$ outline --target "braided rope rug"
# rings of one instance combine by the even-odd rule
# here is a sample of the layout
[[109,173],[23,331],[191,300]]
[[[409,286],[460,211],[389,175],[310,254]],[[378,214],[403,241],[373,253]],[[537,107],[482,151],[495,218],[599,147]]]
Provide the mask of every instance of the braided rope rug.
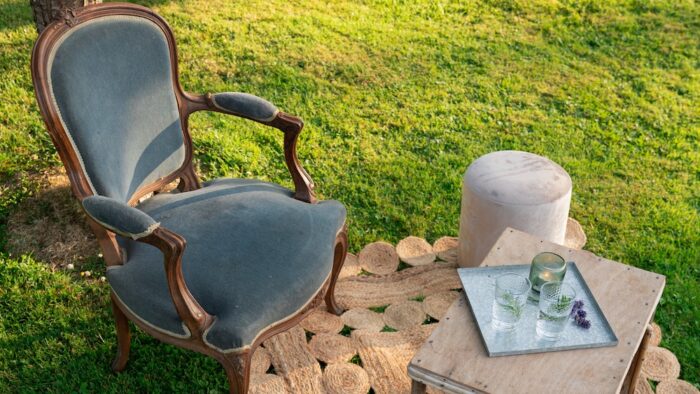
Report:
[[[339,318],[320,309],[311,314],[298,327],[269,339],[254,354],[250,393],[351,393],[366,394],[370,389],[377,393],[410,393],[410,381],[406,373],[406,367],[412,356],[427,338],[453,301],[459,296],[461,284],[456,273],[457,238],[443,237],[430,244],[418,237],[407,237],[395,246],[384,242],[376,242],[366,246],[357,256],[348,255],[336,288],[336,298],[345,311]],[[97,248],[96,242],[84,222],[83,217],[69,190],[69,182],[63,169],[55,169],[39,176],[36,181],[43,186],[44,192],[27,199],[8,219],[8,250],[14,254],[30,253],[58,268],[77,269]],[[635,389],[636,393],[653,393],[655,384],[657,393],[700,393],[693,385],[678,378],[680,367],[674,354],[660,346],[661,330],[654,323],[651,346],[643,363],[641,380]],[[569,218],[565,243],[571,248],[582,248],[586,241],[586,236],[578,222]],[[48,207],[59,220],[34,223],[26,218],[38,216],[36,207]]]
[[[406,373],[406,367],[413,355],[427,338],[461,291],[461,284],[456,271],[456,256],[457,238],[443,236],[432,245],[417,237],[408,237],[399,243],[398,248],[384,242],[369,244],[357,256],[349,254],[336,287],[336,299],[345,312],[339,317],[331,314],[320,308],[312,313],[298,326],[288,332],[275,336],[264,343],[263,365],[258,365],[251,377],[250,393],[349,393],[366,394],[371,389],[375,393],[410,393],[410,380]],[[700,394],[692,384],[678,379],[680,367],[673,353],[658,346],[661,340],[661,329],[653,323],[653,336],[635,393],[653,393],[652,382],[658,382],[657,392]],[[587,238],[576,221],[570,218],[566,244],[571,247],[582,248]],[[380,275],[373,274],[371,270],[380,271]],[[440,392],[429,388],[428,393]]]

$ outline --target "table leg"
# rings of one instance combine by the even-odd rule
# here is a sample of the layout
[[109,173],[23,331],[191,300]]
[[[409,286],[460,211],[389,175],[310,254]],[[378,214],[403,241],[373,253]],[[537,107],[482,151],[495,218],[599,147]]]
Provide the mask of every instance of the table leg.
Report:
[[627,388],[629,394],[634,394],[636,385],[641,373],[641,368],[645,353],[648,346],[649,341],[652,334],[652,329],[648,325],[639,348],[636,354],[630,371],[631,377],[629,381],[629,385]]
[[426,385],[423,383],[419,382],[415,380],[412,380],[411,393],[412,394],[422,394],[426,393]]

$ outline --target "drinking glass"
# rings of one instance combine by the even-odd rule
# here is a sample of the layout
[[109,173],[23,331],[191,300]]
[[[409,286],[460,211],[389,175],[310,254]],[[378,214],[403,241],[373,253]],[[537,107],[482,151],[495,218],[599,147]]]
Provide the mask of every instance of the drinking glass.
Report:
[[539,300],[540,288],[543,284],[550,282],[559,282],[563,281],[566,271],[566,262],[562,257],[554,253],[548,252],[544,252],[535,256],[532,261],[529,278],[532,285],[532,290],[529,297],[535,301]]
[[536,333],[540,338],[548,340],[557,340],[566,327],[576,294],[575,290],[570,285],[560,282],[549,282],[542,285],[540,289],[539,300],[539,312],[536,327]]
[[530,288],[530,281],[524,276],[512,273],[506,273],[495,278],[495,297],[492,307],[492,326],[498,330],[512,330],[520,319],[522,315]]

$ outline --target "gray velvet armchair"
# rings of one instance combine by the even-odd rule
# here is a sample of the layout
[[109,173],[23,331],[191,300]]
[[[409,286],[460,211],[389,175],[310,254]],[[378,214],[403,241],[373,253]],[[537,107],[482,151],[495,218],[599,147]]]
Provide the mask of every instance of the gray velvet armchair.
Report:
[[[333,288],[347,251],[344,206],[336,201],[316,201],[312,180],[296,158],[296,142],[304,123],[261,98],[245,93],[191,94],[184,92],[178,81],[177,58],[174,36],[165,21],[147,8],[130,4],[108,3],[67,11],[64,20],[55,22],[43,31],[33,51],[32,72],[37,100],[49,132],[70,177],[73,192],[81,202],[104,253],[117,332],[117,356],[111,367],[116,371],[124,370],[129,354],[130,337],[128,319],[157,339],[215,357],[224,367],[233,393],[247,392],[252,353],[263,340],[294,325],[324,300],[330,312],[340,313],[333,297]],[[246,118],[275,128],[283,132],[285,160],[295,185],[295,191],[273,184],[251,179],[217,179],[200,185],[192,164],[192,145],[187,123],[189,114],[204,109]],[[179,179],[177,190],[164,192],[163,187]]]

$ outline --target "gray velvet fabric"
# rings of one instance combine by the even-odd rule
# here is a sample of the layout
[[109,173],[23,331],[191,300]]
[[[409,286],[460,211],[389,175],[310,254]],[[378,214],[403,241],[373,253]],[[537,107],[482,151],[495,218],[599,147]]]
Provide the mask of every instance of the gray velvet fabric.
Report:
[[50,87],[63,122],[80,156],[95,193],[126,201],[139,187],[172,173],[182,165],[185,155],[181,125],[173,84],[168,46],[165,36],[158,26],[143,18],[123,16],[108,16],[75,26],[57,45],[49,64]]
[[214,101],[217,107],[230,113],[259,121],[272,121],[279,111],[273,104],[257,96],[245,93],[231,92],[226,92],[213,95]]
[[87,214],[99,223],[118,234],[134,239],[140,238],[150,234],[158,227],[158,223],[147,214],[136,208],[132,207],[121,201],[107,197],[99,196],[91,196],[82,200],[82,205]]
[[[207,312],[217,317],[205,337],[208,343],[224,351],[249,345],[262,329],[295,313],[318,291],[332,270],[334,236],[344,223],[345,209],[338,201],[325,201],[312,205],[293,199],[291,191],[280,186],[255,180],[221,179],[206,184],[200,189],[192,192],[156,195],[138,207],[166,227],[184,236],[188,244],[183,259],[183,271],[186,282],[193,295]],[[108,277],[114,291],[137,315],[159,329],[179,335],[187,335],[175,310],[169,295],[160,252],[151,246],[122,238],[127,255],[126,265],[108,270]]]

